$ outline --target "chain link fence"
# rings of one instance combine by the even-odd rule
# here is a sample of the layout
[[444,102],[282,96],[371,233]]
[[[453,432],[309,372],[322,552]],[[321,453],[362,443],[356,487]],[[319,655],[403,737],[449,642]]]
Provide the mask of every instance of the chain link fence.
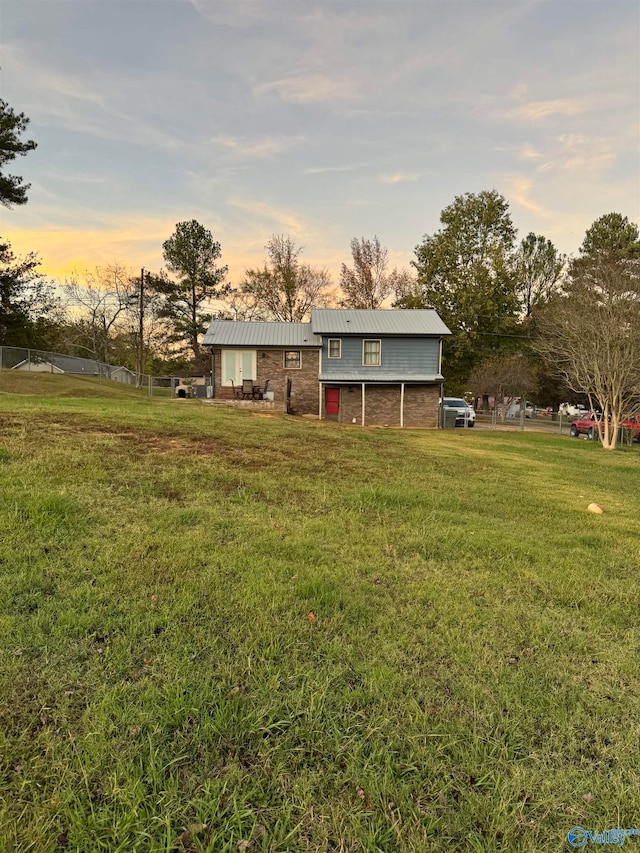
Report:
[[57,375],[81,376],[117,382],[137,388],[150,397],[173,397],[182,396],[196,398],[204,398],[212,396],[210,381],[203,377],[153,376],[144,374],[140,375],[126,367],[107,364],[98,360],[66,355],[37,349],[0,346],[0,371],[19,371]]
[[514,414],[507,414],[494,410],[476,410],[476,423],[484,429],[511,431],[522,431],[563,434],[568,435],[571,423],[571,417],[557,412],[540,412],[534,411],[523,416],[519,411]]
[[58,353],[26,348],[0,346],[0,370],[11,370],[42,373],[78,375],[89,376],[108,379],[130,385],[137,385],[137,374],[124,366],[114,366],[97,360],[65,355]]

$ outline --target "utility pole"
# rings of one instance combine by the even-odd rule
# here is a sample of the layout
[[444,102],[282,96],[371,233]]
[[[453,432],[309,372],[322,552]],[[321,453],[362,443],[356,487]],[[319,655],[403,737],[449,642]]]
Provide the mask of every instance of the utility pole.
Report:
[[138,387],[142,387],[142,379],[144,367],[144,342],[143,338],[144,326],[144,277],[145,271],[142,267],[140,277],[139,304],[139,336],[138,359]]

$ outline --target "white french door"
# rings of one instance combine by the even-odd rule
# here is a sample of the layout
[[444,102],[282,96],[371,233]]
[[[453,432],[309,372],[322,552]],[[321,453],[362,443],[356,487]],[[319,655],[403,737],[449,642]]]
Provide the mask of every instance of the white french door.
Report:
[[256,350],[222,350],[222,385],[231,387],[232,383],[237,386],[241,386],[244,379],[250,379],[255,383],[257,377],[256,366]]

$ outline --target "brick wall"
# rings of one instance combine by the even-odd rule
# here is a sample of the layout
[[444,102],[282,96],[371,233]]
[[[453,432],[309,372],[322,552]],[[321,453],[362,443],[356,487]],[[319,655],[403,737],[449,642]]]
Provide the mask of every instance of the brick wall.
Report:
[[298,369],[284,369],[284,350],[257,350],[257,362],[258,384],[263,386],[265,381],[269,379],[269,390],[275,392],[275,401],[285,401],[287,379],[291,379],[291,397],[290,404],[292,413],[301,414],[318,414],[319,394],[318,374],[319,370],[319,357],[317,349],[302,349],[301,354],[301,361],[302,367]]
[[413,427],[437,428],[438,424],[440,391],[440,385],[405,385],[404,408],[404,427]]
[[365,425],[387,426],[394,427],[400,425],[400,385],[393,385],[389,386],[366,386],[365,391]]

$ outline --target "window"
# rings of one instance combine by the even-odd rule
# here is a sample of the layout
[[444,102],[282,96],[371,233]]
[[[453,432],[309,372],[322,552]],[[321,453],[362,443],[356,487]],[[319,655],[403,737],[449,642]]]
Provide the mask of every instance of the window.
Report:
[[380,340],[363,340],[363,365],[375,366],[379,366],[381,362],[381,344]]
[[332,358],[341,359],[341,339],[329,339],[328,344],[328,357]]
[[301,351],[284,351],[284,369],[301,369]]

